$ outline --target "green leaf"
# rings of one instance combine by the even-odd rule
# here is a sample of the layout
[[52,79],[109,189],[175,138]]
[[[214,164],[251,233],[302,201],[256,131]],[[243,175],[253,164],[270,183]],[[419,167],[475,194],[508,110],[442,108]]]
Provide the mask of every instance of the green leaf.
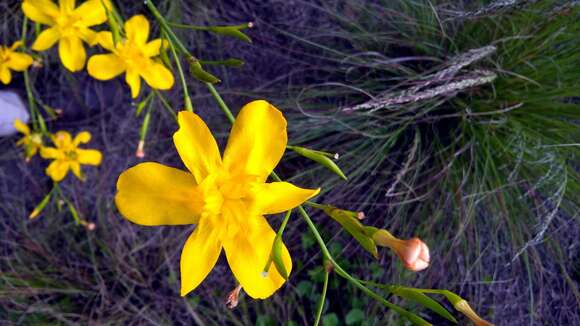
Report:
[[301,240],[302,248],[304,249],[308,249],[312,247],[316,242],[316,241],[312,235],[310,234],[312,233],[304,233],[306,234],[302,234]]
[[296,289],[297,293],[299,297],[303,297],[309,295],[312,291],[313,286],[312,282],[308,281],[300,281],[297,286]]
[[397,288],[391,292],[400,297],[414,301],[433,311],[442,317],[455,323],[457,323],[457,320],[440,304],[436,301],[422,293],[410,288]]
[[335,313],[331,313],[323,316],[322,321],[322,325],[325,326],[335,326],[339,325],[339,320],[336,314]]
[[346,316],[345,321],[347,325],[354,325],[361,322],[365,319],[365,313],[361,310],[357,308],[350,310],[348,314]]

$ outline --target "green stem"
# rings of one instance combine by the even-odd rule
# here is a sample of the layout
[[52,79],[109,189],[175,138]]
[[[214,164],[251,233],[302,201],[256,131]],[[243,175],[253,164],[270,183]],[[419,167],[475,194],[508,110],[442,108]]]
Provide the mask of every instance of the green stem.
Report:
[[[23,71],[26,92],[27,94],[27,99],[34,131],[39,129],[43,132],[46,136],[48,133],[44,120],[36,105],[33,93],[29,75],[28,70]],[[26,42],[27,28],[28,19],[25,17],[23,21],[22,30],[22,35],[21,40],[25,46]]]
[[318,326],[320,322],[325,302],[328,285],[329,277],[330,272],[326,271],[325,271],[323,288],[319,302],[315,319],[314,326]]
[[151,0],[145,0],[145,4],[152,13],[159,23],[161,27],[167,34],[170,42],[175,42],[173,44],[177,46],[177,50],[188,56],[188,58],[193,58],[191,59],[198,60],[192,56],[184,45],[180,41],[170,27],[163,16],[160,13]]
[[205,83],[208,88],[210,92],[218,104],[218,105],[223,112],[231,123],[233,124],[235,120],[235,118],[232,113],[231,111],[225,103],[220,95],[217,91],[215,87],[210,83]]
[[247,23],[245,24],[236,25],[222,26],[206,26],[192,25],[169,22],[167,24],[172,27],[180,28],[183,29],[187,29],[203,31],[212,31],[212,29],[219,28],[228,28],[243,29],[250,28],[251,25]]
[[159,99],[161,101],[162,105],[170,114],[177,122],[177,116],[175,112],[173,110],[171,106],[161,93],[155,89],[152,89],[155,94]]
[[180,77],[181,85],[183,90],[184,100],[185,109],[188,111],[193,112],[193,108],[191,99],[189,95],[189,92],[185,77],[180,60],[179,56],[178,56],[173,42],[169,41],[168,44],[169,42],[170,49],[175,61],[178,71]]

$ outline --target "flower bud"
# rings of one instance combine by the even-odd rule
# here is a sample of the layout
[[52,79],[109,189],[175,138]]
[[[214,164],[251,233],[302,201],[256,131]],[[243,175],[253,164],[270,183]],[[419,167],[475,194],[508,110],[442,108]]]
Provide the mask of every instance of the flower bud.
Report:
[[467,317],[477,326],[493,326],[493,324],[483,319],[479,316],[477,314],[470,306],[466,300],[461,300],[454,304],[454,308],[462,313]]
[[41,201],[33,210],[30,214],[29,217],[29,219],[33,219],[39,216],[42,211],[48,203],[50,200],[52,192],[51,192],[47,194]]
[[331,171],[340,177],[344,180],[347,180],[347,177],[333,160],[334,159],[338,159],[338,153],[333,154],[327,152],[314,150],[302,147],[296,146],[287,146],[287,148],[295,152],[300,155],[312,160],[318,163]]
[[135,155],[138,158],[144,158],[145,156],[144,148],[145,142],[142,140],[140,140],[138,144],[138,146]]
[[225,303],[228,309],[233,309],[237,307],[239,300],[239,296],[241,288],[241,285],[238,285],[237,287],[230,292],[226,298],[226,302]]
[[374,228],[364,226],[359,220],[365,216],[363,212],[350,211],[341,209],[328,205],[317,205],[316,207],[321,209],[330,217],[341,225],[349,234],[355,238],[362,247],[374,257],[378,259],[378,251],[374,241],[371,236],[375,232],[367,232],[366,229],[370,228],[374,230]]
[[405,267],[406,268],[412,271],[420,271],[426,269],[429,265],[430,259],[429,250],[426,244],[418,238],[414,238],[407,240],[402,240],[395,237],[386,230],[381,229],[373,234],[373,239],[378,246],[388,247],[396,252],[397,254],[403,262]]

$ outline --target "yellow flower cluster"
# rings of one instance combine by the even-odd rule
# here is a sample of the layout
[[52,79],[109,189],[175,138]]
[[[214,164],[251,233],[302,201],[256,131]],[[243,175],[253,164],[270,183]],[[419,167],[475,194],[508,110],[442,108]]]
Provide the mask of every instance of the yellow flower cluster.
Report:
[[53,160],[48,166],[45,173],[56,182],[62,181],[71,169],[75,176],[84,181],[85,178],[81,170],[81,165],[100,165],[102,158],[102,154],[97,150],[79,148],[79,145],[90,142],[91,135],[88,131],[79,132],[73,140],[69,133],[65,131],[60,131],[53,135],[48,135],[55,147],[44,146],[42,133],[32,132],[29,127],[20,120],[14,121],[14,127],[24,135],[16,144],[24,148],[26,160],[28,161],[39,152],[42,158]]
[[[92,56],[88,62],[88,74],[99,80],[108,80],[125,73],[125,79],[131,90],[131,96],[135,99],[139,95],[142,77],[151,88],[165,90],[172,88],[174,82],[173,73],[157,59],[163,47],[162,39],[156,39],[148,42],[150,26],[146,18],[141,15],[134,16],[125,23],[123,31],[124,37],[119,40],[114,40],[113,33],[109,31],[96,32],[90,28],[108,21],[108,15],[112,10],[112,3],[108,0],[88,0],[77,7],[74,0],[59,0],[58,5],[50,0],[23,0],[22,9],[27,18],[33,21],[49,27],[42,31],[32,45],[32,49],[36,51],[46,51],[58,43],[58,53],[63,66],[70,71],[75,72],[82,70],[87,60],[87,54],[83,43],[93,46],[98,45],[111,53]],[[14,46],[8,49],[0,48],[0,75],[2,82],[7,83],[11,80],[8,68],[18,71],[25,70],[32,63],[32,59],[24,54],[14,53]],[[9,50],[7,56],[4,60],[3,52]],[[28,57],[24,62],[24,56]]]

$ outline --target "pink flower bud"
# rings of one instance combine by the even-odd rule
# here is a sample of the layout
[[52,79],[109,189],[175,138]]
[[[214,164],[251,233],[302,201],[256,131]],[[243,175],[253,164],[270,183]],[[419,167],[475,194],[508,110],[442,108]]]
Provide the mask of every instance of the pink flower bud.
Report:
[[135,154],[137,158],[143,158],[145,157],[144,146],[145,144],[143,140],[139,141],[137,149]]
[[377,245],[390,248],[390,249],[394,250],[403,262],[406,268],[412,271],[420,271],[425,269],[429,266],[430,258],[429,250],[426,244],[418,238],[414,238],[407,240],[402,240],[395,237],[386,230],[381,229],[375,232],[373,236],[373,239]]
[[406,268],[412,271],[420,271],[426,269],[429,265],[430,259],[429,250],[426,244],[418,238],[412,238],[412,239],[401,241],[402,244],[396,252],[403,261]]
[[241,288],[241,285],[238,285],[237,287],[230,292],[226,298],[226,302],[225,302],[228,309],[233,309],[237,307],[239,300],[239,296]]

